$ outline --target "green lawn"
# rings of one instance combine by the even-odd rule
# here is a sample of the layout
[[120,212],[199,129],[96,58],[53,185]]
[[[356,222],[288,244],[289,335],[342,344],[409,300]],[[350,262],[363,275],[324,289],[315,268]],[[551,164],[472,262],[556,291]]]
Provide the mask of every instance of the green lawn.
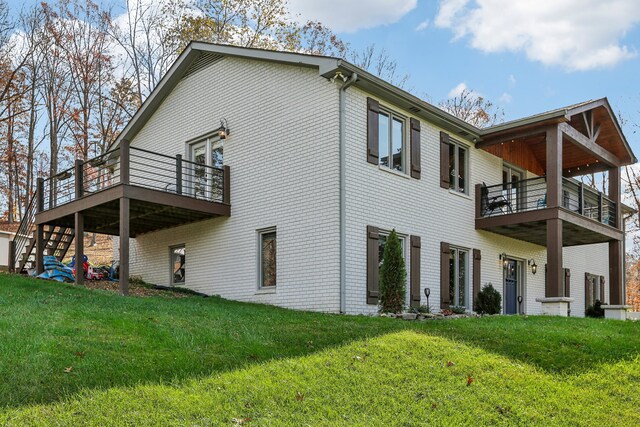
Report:
[[535,317],[499,317],[421,322],[406,322],[394,319],[313,314],[210,298],[124,298],[105,291],[94,291],[14,276],[0,275],[0,425],[244,425],[248,426],[359,425],[640,425],[640,323]]

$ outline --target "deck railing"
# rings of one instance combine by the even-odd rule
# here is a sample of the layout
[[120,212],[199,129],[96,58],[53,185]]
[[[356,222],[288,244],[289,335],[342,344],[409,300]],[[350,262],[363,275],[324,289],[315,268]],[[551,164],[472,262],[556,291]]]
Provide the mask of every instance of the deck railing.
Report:
[[[476,187],[478,217],[489,217],[514,213],[533,211],[547,208],[547,186],[545,176],[488,186],[481,184]],[[574,179],[563,178],[561,205],[564,208],[589,218],[616,228],[616,203],[600,192]]]
[[171,156],[144,149],[129,146],[125,143],[113,150],[86,161],[77,160],[75,166],[41,182],[42,206],[40,210],[52,209],[86,196],[123,184],[220,203],[229,203],[229,167],[218,168],[183,159],[181,155]]

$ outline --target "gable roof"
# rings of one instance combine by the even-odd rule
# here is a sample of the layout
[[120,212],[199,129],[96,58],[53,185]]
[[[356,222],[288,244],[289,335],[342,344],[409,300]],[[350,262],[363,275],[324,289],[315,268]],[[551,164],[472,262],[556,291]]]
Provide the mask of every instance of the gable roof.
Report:
[[586,109],[592,109],[602,106],[608,111],[608,115],[633,163],[637,161],[606,98],[576,104],[504,123],[483,129],[478,128],[425,101],[342,59],[333,57],[241,47],[195,41],[191,41],[123,130],[111,148],[117,146],[122,139],[131,140],[140,130],[182,78],[189,73],[192,67],[200,67],[197,61],[207,55],[215,55],[216,59],[224,57],[237,57],[313,68],[317,68],[320,76],[327,78],[333,77],[339,72],[346,76],[356,73],[358,78],[355,85],[372,94],[380,97],[412,113],[441,127],[456,136],[465,138],[477,143],[484,137],[524,126],[551,120],[567,121],[575,114]]

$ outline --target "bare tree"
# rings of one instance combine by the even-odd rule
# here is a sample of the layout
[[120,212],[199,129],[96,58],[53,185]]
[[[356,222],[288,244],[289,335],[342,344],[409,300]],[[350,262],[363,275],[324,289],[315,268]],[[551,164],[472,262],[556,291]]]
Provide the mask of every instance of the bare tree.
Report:
[[502,109],[494,105],[491,101],[487,100],[473,91],[465,88],[459,94],[452,98],[447,99],[439,103],[440,108],[458,118],[479,128],[489,127],[502,121],[504,117],[504,113]]
[[410,79],[410,74],[399,74],[397,62],[390,57],[388,53],[384,48],[378,49],[373,43],[362,50],[358,51],[350,50],[347,54],[347,58],[357,66],[366,70],[376,75],[392,84],[401,88],[405,88]]

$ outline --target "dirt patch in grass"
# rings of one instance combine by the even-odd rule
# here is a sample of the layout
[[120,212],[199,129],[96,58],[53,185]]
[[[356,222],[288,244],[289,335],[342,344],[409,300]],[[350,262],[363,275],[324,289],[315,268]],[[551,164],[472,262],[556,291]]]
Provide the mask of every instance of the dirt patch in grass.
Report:
[[[175,290],[162,288],[158,288],[148,284],[139,282],[134,280],[129,283],[129,296],[145,297],[158,296],[169,298],[185,298],[194,296],[195,294],[179,290]],[[94,289],[112,291],[118,293],[120,292],[120,286],[119,282],[114,282],[105,280],[95,281],[90,281],[86,280],[84,286],[90,289]]]

